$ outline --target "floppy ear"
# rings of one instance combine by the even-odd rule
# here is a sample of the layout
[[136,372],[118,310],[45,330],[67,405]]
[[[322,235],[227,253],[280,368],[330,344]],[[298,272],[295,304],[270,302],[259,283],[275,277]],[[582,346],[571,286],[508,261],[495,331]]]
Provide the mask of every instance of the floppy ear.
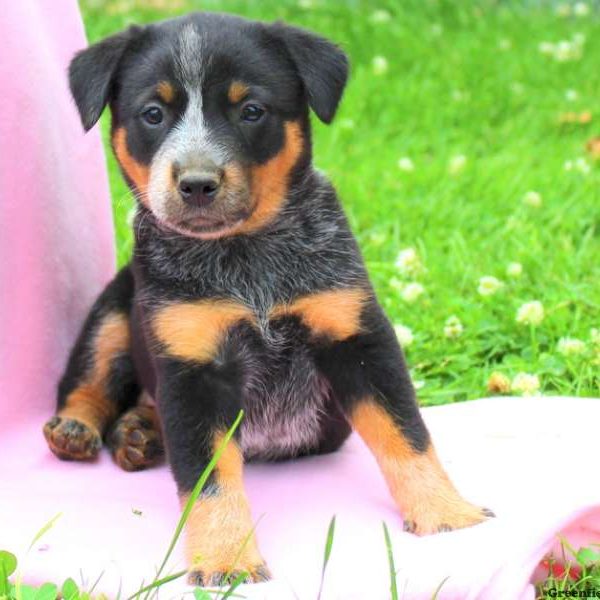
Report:
[[278,22],[272,25],[272,31],[284,44],[296,67],[305,89],[309,104],[320,120],[328,124],[333,120],[347,80],[349,68],[348,60],[344,52],[335,45],[324,38],[307,31]]
[[72,95],[79,111],[83,126],[86,132],[97,122],[111,95],[113,79],[120,61],[131,40],[138,36],[142,29],[138,27],[132,26],[127,30],[109,37],[77,53],[71,62],[69,68],[69,82]]

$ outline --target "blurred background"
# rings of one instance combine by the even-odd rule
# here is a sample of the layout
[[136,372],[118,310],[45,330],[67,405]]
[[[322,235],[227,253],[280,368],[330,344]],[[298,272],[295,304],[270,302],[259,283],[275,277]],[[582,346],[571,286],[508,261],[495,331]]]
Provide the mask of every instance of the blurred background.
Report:
[[[80,0],[90,44],[131,24],[164,19],[194,10],[227,12],[268,21],[280,19],[316,31],[337,42],[349,55],[353,70],[336,121],[329,128],[314,120],[315,162],[335,183],[365,257],[375,287],[405,349],[422,404],[443,404],[497,393],[600,396],[600,2],[427,0],[365,1],[285,0]],[[128,262],[132,246],[131,224],[134,204],[111,155],[109,165],[120,265]],[[108,115],[103,115],[102,128],[107,143]]]

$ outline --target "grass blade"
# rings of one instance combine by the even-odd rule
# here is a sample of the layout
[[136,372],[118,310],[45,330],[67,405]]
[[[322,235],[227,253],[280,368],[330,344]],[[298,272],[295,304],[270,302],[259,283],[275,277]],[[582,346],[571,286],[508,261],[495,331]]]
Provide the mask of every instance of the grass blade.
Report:
[[184,570],[164,577],[159,579],[155,579],[152,583],[142,588],[137,592],[128,598],[127,600],[134,600],[139,597],[143,593],[148,593],[157,588],[165,584],[182,577],[188,572]]
[[[256,522],[250,531],[247,535],[238,551],[234,560],[233,565],[226,573],[226,577],[229,577],[234,570],[241,557],[242,554],[247,545],[254,534],[258,525],[260,521],[264,515],[261,515]],[[231,595],[230,590],[233,591],[231,587],[226,591],[230,594],[226,596],[224,594],[223,598],[229,597]]]
[[443,579],[437,587],[431,599],[432,600],[437,600],[439,593],[440,592],[442,587],[443,587],[450,577],[448,575],[447,577]]
[[104,575],[105,571],[103,569],[92,586],[89,590],[88,592],[90,595],[90,597],[97,586]]
[[243,417],[243,410],[240,410],[236,419],[231,427],[225,435],[223,440],[198,480],[192,491],[184,508],[164,558],[156,574],[154,581],[147,587],[148,591],[145,597],[147,599],[150,591],[156,586],[152,585],[158,581],[170,557],[188,519],[192,509],[222,454],[238,427]]
[[29,553],[35,544],[53,527],[56,522],[62,515],[62,513],[58,513],[39,530],[35,535],[26,552]]
[[332,550],[335,532],[336,516],[334,515],[331,520],[329,525],[328,530],[324,554],[324,558],[319,589],[317,600],[320,600],[321,598],[325,575],[326,570]]
[[[62,515],[62,513],[58,513],[52,518],[41,528],[38,531],[35,535],[26,551],[25,556],[26,557],[34,546],[55,524]],[[20,567],[15,577],[15,584],[14,582],[16,600],[22,600],[22,579],[23,575]]]
[[228,589],[222,597],[223,600],[225,600],[233,595],[233,593],[243,582],[247,578],[249,574],[243,570],[235,579],[230,585]]
[[396,571],[391,540],[387,526],[385,522],[383,522],[383,527],[388,559],[390,575],[390,588],[391,596],[392,600],[398,600],[398,594],[396,576]]

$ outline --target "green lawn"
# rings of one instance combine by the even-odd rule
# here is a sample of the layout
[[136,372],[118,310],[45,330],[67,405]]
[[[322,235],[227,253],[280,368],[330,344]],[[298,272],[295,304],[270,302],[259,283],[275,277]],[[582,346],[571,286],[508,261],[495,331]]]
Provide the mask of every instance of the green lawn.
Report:
[[[352,59],[352,75],[339,114],[331,127],[315,124],[316,165],[328,173],[339,190],[381,300],[394,323],[410,328],[412,343],[405,348],[423,404],[440,404],[486,395],[489,376],[496,371],[496,388],[503,388],[521,372],[538,376],[542,394],[600,395],[600,333],[590,331],[600,326],[600,166],[586,151],[586,141],[600,134],[600,7],[591,3],[570,11],[542,2],[477,2],[469,0],[336,1],[146,0],[83,0],[82,6],[90,41],[97,40],[133,22],[145,22],[198,9],[225,11],[267,20],[280,19],[318,31],[341,44]],[[120,264],[128,261],[132,237],[127,222],[133,203],[111,158],[110,167]],[[529,301],[541,301],[545,314],[537,326],[516,322],[518,307]],[[522,264],[521,276],[507,274],[509,263]],[[400,251],[413,247],[417,258],[406,252],[400,268],[396,263]],[[480,294],[480,278],[490,276],[502,281],[484,280]],[[534,306],[532,319],[540,318],[539,306]],[[536,384],[525,379],[525,388]]]

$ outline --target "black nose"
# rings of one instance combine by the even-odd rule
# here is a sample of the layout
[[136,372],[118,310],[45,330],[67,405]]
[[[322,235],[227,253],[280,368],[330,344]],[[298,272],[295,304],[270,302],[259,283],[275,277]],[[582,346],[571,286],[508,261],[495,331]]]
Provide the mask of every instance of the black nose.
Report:
[[184,202],[192,206],[201,207],[207,206],[214,201],[220,185],[220,178],[215,175],[204,175],[198,176],[188,176],[183,178],[179,181],[178,188],[180,194]]

